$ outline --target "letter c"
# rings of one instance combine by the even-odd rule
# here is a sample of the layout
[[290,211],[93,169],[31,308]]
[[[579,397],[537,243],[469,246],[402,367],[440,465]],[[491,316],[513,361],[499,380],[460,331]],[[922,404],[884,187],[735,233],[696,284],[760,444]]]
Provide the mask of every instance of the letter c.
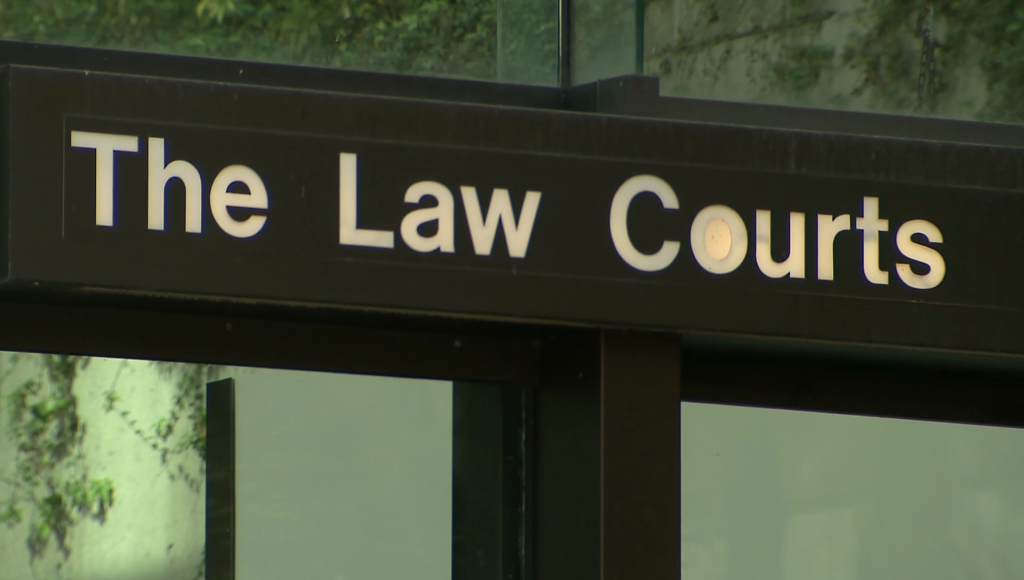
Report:
[[628,179],[619,187],[612,201],[609,221],[612,240],[617,252],[626,263],[637,270],[648,272],[660,271],[670,266],[679,253],[680,242],[667,240],[663,242],[661,248],[653,254],[644,254],[638,251],[631,242],[627,226],[627,216],[631,203],[636,196],[644,192],[651,192],[658,196],[665,209],[679,210],[678,199],[672,187],[662,179],[652,175],[638,175]]

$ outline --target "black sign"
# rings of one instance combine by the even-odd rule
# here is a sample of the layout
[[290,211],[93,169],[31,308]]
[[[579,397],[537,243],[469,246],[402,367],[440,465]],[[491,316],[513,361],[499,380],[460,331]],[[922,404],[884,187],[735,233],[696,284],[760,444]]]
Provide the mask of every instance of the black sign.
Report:
[[[185,83],[15,69],[11,74],[10,282],[172,293],[683,330],[735,331],[901,344],[1024,352],[1024,339],[979,336],[984,328],[1015,332],[1024,300],[1024,278],[1017,267],[1024,244],[1017,222],[1024,213],[1024,198],[1014,192],[744,170],[546,149],[509,148],[499,132],[515,131],[522,116],[545,117],[532,126],[569,130],[582,122],[577,116],[517,111]],[[605,127],[623,139],[643,138],[643,124],[623,119]],[[488,129],[496,134],[493,143],[481,142]],[[411,122],[404,140],[398,122]],[[323,126],[309,116],[321,112]]]

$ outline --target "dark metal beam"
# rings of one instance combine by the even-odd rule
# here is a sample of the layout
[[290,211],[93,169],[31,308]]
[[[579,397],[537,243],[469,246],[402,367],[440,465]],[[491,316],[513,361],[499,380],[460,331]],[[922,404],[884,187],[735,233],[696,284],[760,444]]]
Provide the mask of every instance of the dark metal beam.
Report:
[[601,348],[601,580],[679,580],[681,538],[680,531],[680,350],[678,340],[669,335],[603,331]]

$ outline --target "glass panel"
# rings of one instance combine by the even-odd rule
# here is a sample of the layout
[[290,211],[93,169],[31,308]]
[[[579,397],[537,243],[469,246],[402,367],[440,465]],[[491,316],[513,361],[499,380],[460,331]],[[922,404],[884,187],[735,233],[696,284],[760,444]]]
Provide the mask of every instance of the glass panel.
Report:
[[452,579],[452,385],[448,382],[264,370],[235,377],[236,471],[237,578],[249,580],[278,580],[284,578],[415,578],[427,580]]
[[498,0],[497,29],[498,39],[497,74],[499,82],[552,86],[558,85],[558,47],[559,35],[558,16],[559,0]]
[[450,382],[89,357],[0,352],[0,524],[0,566],[4,580],[75,578],[117,580],[192,580],[204,577],[207,566],[223,579],[231,570],[233,545],[236,577],[247,580],[291,578],[470,578],[475,570],[519,570],[518,551],[502,557],[502,541],[517,547],[521,535],[522,457],[514,452],[522,443],[520,388]]
[[1024,122],[1024,100],[1017,98],[1024,90],[1024,8],[1018,0],[983,0],[928,2],[893,0],[773,0],[765,3],[743,0],[655,0],[647,4],[645,24],[645,73],[660,76],[663,95],[1008,122]]
[[682,579],[687,580],[855,580],[908,579],[953,580],[1022,578],[1024,572],[1024,465],[1018,459],[1024,451],[1024,431],[1007,429],[684,403],[682,407]]
[[[487,80],[497,79],[498,0],[280,0],[264,2],[245,0],[136,0],[131,2],[99,0],[55,0],[47,2],[16,0],[0,5],[0,36],[4,39],[192,55],[424,75],[464,77]],[[506,49],[518,71],[509,78],[552,85],[557,74],[557,56],[548,53],[549,28],[557,36],[557,0],[511,0],[509,9],[525,15],[514,19],[508,37],[518,40]]]
[[642,0],[573,0],[571,4],[572,31],[571,62],[572,84],[577,85],[613,77],[639,73],[638,56],[642,48],[642,29],[637,25],[638,16],[642,16]]

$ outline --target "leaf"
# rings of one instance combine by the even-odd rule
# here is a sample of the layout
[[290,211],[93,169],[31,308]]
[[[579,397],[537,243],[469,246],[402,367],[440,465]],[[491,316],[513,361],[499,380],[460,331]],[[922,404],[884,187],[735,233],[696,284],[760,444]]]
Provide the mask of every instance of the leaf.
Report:
[[113,495],[114,491],[113,482],[110,478],[104,478],[95,480],[90,483],[90,491],[93,498],[98,504],[98,509],[105,509],[113,505]]
[[52,530],[48,523],[44,522],[39,522],[36,526],[34,533],[35,537],[39,544],[45,544],[49,538]]
[[12,528],[22,521],[22,512],[13,500],[11,500],[4,511],[0,513],[0,523],[4,523],[8,528]]
[[116,392],[112,390],[104,391],[104,408],[107,413],[112,412],[117,402],[121,400],[121,398]]

